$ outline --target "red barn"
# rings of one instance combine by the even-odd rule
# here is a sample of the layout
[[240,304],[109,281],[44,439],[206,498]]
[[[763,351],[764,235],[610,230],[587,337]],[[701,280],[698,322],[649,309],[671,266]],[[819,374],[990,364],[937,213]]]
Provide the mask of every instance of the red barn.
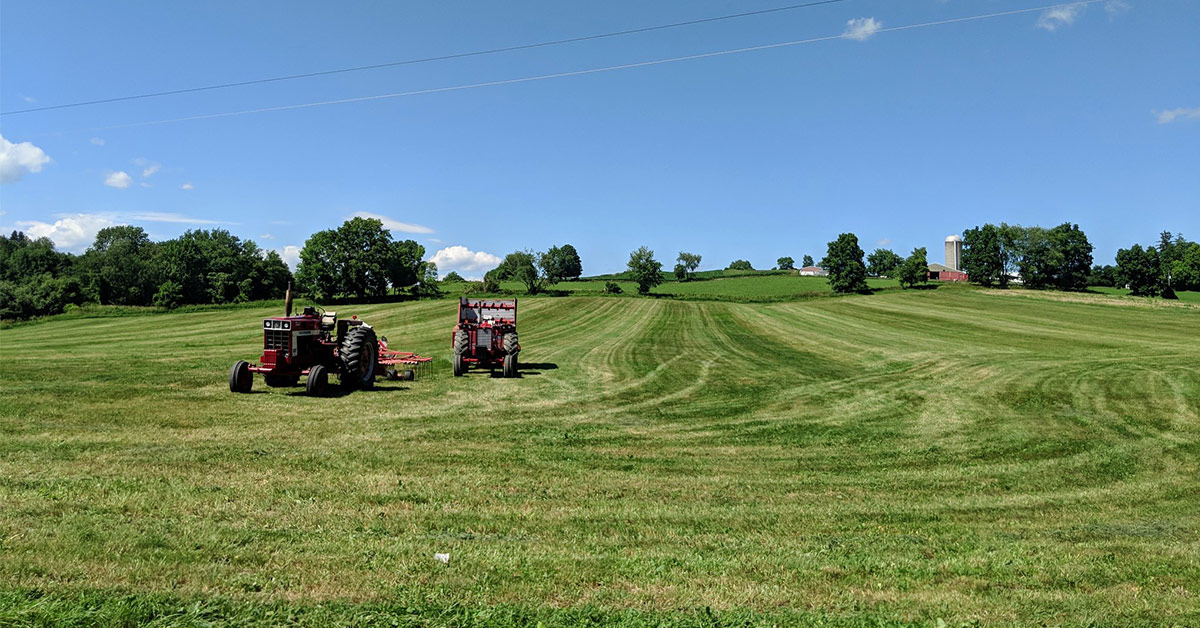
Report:
[[931,281],[944,281],[963,282],[968,281],[968,276],[966,272],[954,269],[942,264],[934,263],[928,265],[927,277]]

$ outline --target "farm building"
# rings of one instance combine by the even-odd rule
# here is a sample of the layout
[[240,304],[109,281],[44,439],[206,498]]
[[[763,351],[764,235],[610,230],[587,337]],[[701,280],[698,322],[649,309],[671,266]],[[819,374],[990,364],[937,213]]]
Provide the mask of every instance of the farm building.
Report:
[[967,281],[968,275],[963,271],[954,269],[942,264],[934,263],[928,265],[928,277],[930,281]]
[[821,277],[828,276],[828,272],[823,268],[816,266],[806,266],[798,269],[798,274],[802,276],[819,276]]
[[968,281],[968,274],[961,269],[962,239],[959,235],[950,235],[945,240],[945,252],[946,264],[928,264],[928,278],[932,281]]

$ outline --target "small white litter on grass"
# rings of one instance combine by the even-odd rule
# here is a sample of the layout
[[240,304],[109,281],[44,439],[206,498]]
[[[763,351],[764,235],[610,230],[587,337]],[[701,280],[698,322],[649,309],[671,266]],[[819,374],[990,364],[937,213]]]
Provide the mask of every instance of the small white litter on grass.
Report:
[[449,553],[435,553],[434,558],[444,564],[448,564],[450,557]]

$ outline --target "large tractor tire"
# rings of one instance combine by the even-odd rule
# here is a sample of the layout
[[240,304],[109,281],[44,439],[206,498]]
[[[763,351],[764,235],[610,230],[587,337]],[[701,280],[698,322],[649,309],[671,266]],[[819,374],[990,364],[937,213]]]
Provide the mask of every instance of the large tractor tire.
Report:
[[323,365],[314,365],[309,371],[306,382],[306,391],[309,396],[321,397],[327,395],[328,381],[328,373],[326,369]]
[[504,354],[503,363],[503,376],[507,378],[518,376],[518,356],[520,349],[517,333],[513,332],[504,335],[502,341],[502,349]]
[[252,390],[253,375],[249,369],[249,363],[245,361],[238,361],[233,364],[229,374],[229,381],[230,391],[236,393],[248,393]]
[[342,386],[351,389],[368,389],[373,388],[377,363],[378,342],[374,330],[364,325],[360,325],[352,328],[346,333],[339,351],[339,356],[342,361],[343,369],[341,380]]
[[512,353],[504,356],[503,361],[503,376],[506,378],[518,377],[518,372],[517,353]]
[[291,387],[296,386],[299,380],[299,376],[295,375],[285,375],[265,374],[264,379],[267,386],[276,388]]
[[467,330],[456,330],[454,335],[452,364],[453,368],[453,376],[460,377],[464,375],[466,370],[466,365],[464,361],[464,357],[469,351],[469,334]]

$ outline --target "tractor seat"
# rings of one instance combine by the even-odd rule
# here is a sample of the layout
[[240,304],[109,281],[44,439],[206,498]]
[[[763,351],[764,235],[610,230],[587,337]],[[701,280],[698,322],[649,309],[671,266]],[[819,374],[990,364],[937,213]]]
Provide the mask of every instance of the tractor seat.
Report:
[[336,325],[337,316],[336,312],[327,312],[322,315],[320,326],[320,329],[324,331],[332,331]]

